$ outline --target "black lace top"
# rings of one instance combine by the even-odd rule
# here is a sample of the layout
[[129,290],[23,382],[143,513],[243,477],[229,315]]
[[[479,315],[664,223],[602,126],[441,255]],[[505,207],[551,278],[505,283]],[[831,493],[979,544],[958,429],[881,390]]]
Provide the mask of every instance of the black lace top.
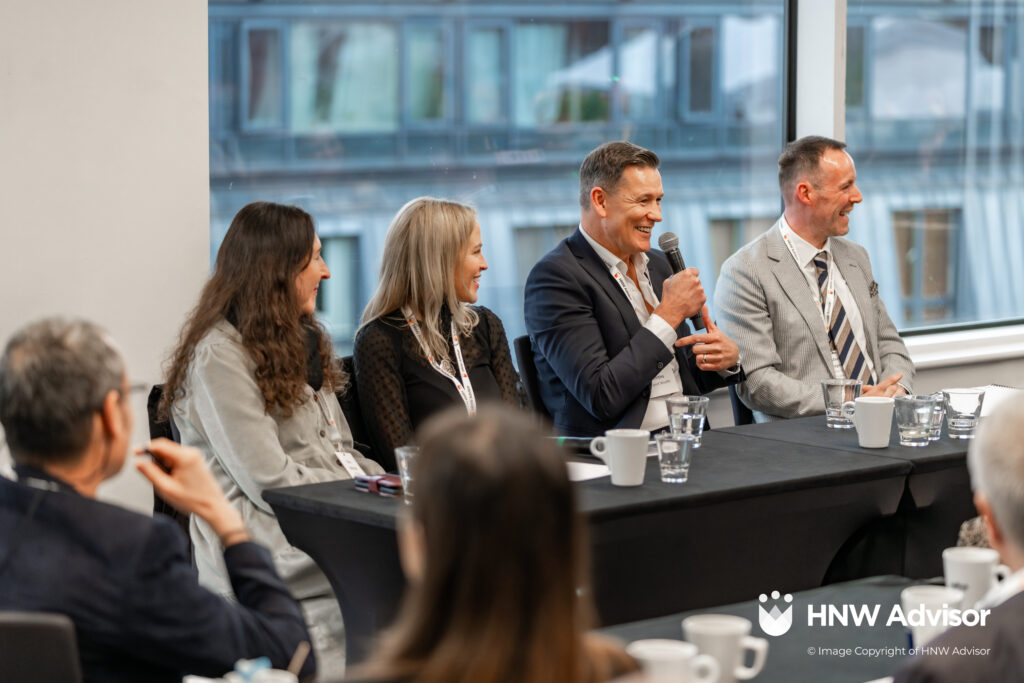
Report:
[[[394,311],[362,327],[354,342],[354,371],[361,410],[375,452],[379,455],[392,453],[394,448],[411,443],[414,430],[432,414],[463,402],[453,383],[430,366],[400,311]],[[512,361],[502,322],[493,312],[483,306],[475,306],[480,321],[470,334],[460,338],[461,349],[478,406],[488,402],[503,401],[517,407],[523,407],[519,378]],[[441,330],[448,342],[449,359],[455,364],[450,334],[450,312],[442,311]]]

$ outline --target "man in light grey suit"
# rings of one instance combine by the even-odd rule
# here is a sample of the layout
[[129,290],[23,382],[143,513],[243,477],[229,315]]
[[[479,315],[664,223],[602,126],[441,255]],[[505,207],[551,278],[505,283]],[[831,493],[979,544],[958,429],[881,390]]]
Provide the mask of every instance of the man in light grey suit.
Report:
[[716,288],[715,299],[719,327],[739,345],[747,378],[737,391],[758,422],[824,413],[824,403],[820,383],[822,379],[850,377],[864,380],[863,396],[909,393],[915,366],[879,295],[865,248],[841,237],[849,232],[849,214],[863,198],[855,183],[856,170],[843,142],[812,135],[790,143],[779,159],[779,180],[786,211],[771,229],[738,251],[724,263]]

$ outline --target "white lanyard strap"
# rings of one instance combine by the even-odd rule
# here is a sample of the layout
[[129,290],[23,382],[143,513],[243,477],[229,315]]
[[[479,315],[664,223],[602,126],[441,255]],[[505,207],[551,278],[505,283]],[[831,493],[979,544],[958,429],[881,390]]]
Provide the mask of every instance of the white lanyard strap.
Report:
[[328,437],[331,442],[336,458],[352,478],[365,474],[365,470],[359,464],[353,455],[343,447],[343,441],[335,420],[331,417],[318,392],[314,391],[314,401],[320,409],[321,415],[328,428]]
[[[818,311],[822,321],[823,326],[827,331],[829,327],[829,322],[835,304],[836,296],[834,284],[834,263],[829,250],[826,269],[827,270],[826,293],[825,299],[818,308]],[[802,264],[793,244],[788,235],[783,235],[783,240],[799,268],[803,270]],[[816,299],[821,298],[821,291],[819,287],[815,287]]]
[[459,375],[457,376],[436,359],[430,352],[426,344],[417,319],[408,306],[403,306],[401,310],[413,334],[420,346],[430,365],[440,374],[448,378],[454,385],[465,405],[468,414],[473,417],[476,413],[476,398],[464,362],[459,339],[454,321],[451,324],[451,333],[454,354],[458,367]]

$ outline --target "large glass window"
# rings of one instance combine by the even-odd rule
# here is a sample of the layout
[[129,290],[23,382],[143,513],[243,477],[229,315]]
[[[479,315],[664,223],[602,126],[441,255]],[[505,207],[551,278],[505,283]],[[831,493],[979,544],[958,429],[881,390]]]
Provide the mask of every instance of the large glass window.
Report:
[[850,1],[848,5],[847,136],[865,201],[852,215],[851,237],[867,246],[881,293],[897,325],[907,329],[943,323],[971,323],[1024,316],[1024,114],[1024,2],[969,1],[954,3],[920,0],[910,3]]
[[664,229],[677,233],[687,264],[700,268],[710,297],[721,258],[770,222],[779,208],[775,161],[783,142],[782,79],[784,0],[697,1],[613,0],[530,0],[499,4],[474,1],[381,3],[370,0],[310,5],[282,0],[210,0],[211,251],[215,251],[234,213],[248,201],[267,200],[299,204],[316,218],[333,278],[321,288],[320,309],[341,354],[348,353],[363,306],[376,286],[384,235],[397,208],[418,195],[445,196],[477,207],[489,269],[483,277],[479,301],[499,314],[510,337],[524,333],[521,288],[535,261],[579,224],[578,168],[587,151],[608,140],[627,139],[656,151],[662,159]]

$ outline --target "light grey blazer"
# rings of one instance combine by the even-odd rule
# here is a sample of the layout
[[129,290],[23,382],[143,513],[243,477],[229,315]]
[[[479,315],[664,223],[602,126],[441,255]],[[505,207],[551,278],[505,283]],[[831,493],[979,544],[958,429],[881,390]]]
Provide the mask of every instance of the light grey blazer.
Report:
[[[718,326],[737,343],[747,379],[737,387],[740,397],[754,412],[756,422],[824,413],[824,401],[819,381],[832,377],[830,345],[820,313],[803,273],[784,244],[778,221],[772,228],[734,254],[723,264],[715,291],[715,315]],[[847,239],[832,237],[831,246],[834,262],[852,292],[863,322],[867,349],[879,380],[897,372],[903,373],[902,386],[911,387],[914,375],[914,365],[877,291],[866,250]]]

